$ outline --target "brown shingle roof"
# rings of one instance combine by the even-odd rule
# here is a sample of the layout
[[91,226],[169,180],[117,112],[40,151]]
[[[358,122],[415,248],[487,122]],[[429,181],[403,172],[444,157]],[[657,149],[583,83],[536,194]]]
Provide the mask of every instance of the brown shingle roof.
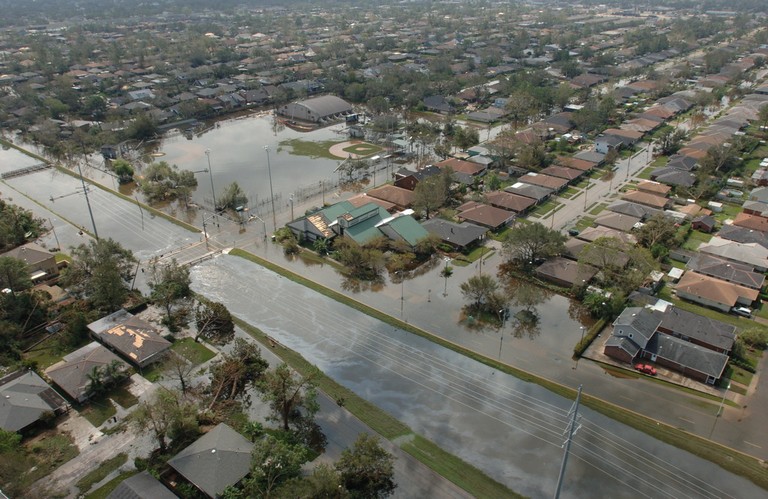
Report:
[[659,209],[663,209],[669,201],[667,198],[639,191],[630,191],[622,196],[623,199]]

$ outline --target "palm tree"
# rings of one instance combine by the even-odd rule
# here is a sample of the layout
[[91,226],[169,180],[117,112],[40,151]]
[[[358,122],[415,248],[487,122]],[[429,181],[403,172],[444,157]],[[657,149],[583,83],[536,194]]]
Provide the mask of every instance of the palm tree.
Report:
[[105,371],[99,366],[94,366],[91,371],[87,375],[89,382],[86,392],[88,398],[100,395],[105,389]]

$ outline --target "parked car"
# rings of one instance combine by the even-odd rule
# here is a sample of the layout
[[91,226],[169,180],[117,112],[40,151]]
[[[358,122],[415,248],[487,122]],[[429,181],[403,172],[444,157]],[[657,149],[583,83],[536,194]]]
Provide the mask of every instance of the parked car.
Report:
[[657,370],[652,366],[648,364],[644,364],[640,363],[635,365],[635,369],[645,374],[652,375],[650,376],[654,376],[657,374]]
[[751,318],[752,312],[751,308],[745,307],[732,307],[731,312],[737,315],[748,318]]

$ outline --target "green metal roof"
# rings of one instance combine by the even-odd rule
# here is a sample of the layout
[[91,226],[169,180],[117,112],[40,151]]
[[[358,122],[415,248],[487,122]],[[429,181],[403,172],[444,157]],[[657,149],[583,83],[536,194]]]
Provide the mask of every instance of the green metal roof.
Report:
[[411,216],[400,216],[387,223],[387,226],[395,232],[412,247],[416,245],[420,240],[426,238],[430,233],[425,229]]
[[[363,245],[375,239],[385,235],[375,226],[391,215],[383,208],[373,203],[368,203],[349,212],[350,226],[344,230],[344,234],[348,236],[358,244]],[[356,218],[365,218],[357,223]]]

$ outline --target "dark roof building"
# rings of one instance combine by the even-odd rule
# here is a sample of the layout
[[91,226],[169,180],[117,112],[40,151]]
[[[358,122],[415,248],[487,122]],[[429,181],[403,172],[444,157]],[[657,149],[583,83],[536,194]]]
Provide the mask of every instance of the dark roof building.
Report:
[[225,423],[221,423],[168,461],[169,465],[200,490],[210,497],[216,497],[222,494],[226,488],[236,484],[250,472],[252,443]]
[[444,242],[456,248],[461,249],[465,248],[484,239],[486,233],[488,229],[471,223],[465,222],[459,224],[446,220],[438,218],[433,218],[422,223],[422,227],[430,233],[439,237]]
[[765,282],[765,274],[754,271],[752,266],[722,259],[714,256],[701,253],[696,253],[687,263],[687,267],[695,272],[754,289],[761,290]]
[[64,398],[52,388],[38,375],[32,370],[13,372],[0,379],[0,428],[13,432],[19,431],[37,422],[44,413],[50,412],[55,414],[64,410],[67,404]]
[[586,264],[581,264],[561,257],[557,257],[548,260],[535,269],[535,273],[541,278],[564,287],[572,287],[575,285],[582,285],[590,282],[598,272],[598,269]]
[[283,105],[277,109],[277,113],[287,118],[306,121],[316,123],[341,117],[352,112],[352,106],[341,98],[330,95],[326,95]]
[[768,248],[768,234],[758,231],[732,225],[724,225],[717,234],[721,238],[744,244],[755,243],[765,248]]
[[163,338],[154,326],[136,317],[125,310],[120,310],[89,324],[88,328],[97,339],[135,365],[142,368],[160,359],[165,352],[170,349],[171,343]]
[[177,499],[177,496],[169,490],[158,480],[146,470],[140,473],[126,479],[117,486],[107,497],[107,499]]
[[507,225],[513,221],[516,215],[512,212],[488,205],[471,201],[458,206],[458,211],[457,218],[462,221],[467,221],[487,228],[493,230],[497,230]]
[[563,188],[568,184],[568,180],[561,178],[538,173],[527,173],[527,174],[519,178],[519,182],[542,187],[550,189],[554,191],[558,191]]
[[536,200],[527,197],[503,191],[494,191],[486,193],[486,199],[489,204],[495,207],[515,212],[519,214],[524,212],[536,204]]
[[551,196],[554,191],[551,189],[522,182],[518,182],[504,189],[507,192],[532,199],[537,203],[543,202]]

